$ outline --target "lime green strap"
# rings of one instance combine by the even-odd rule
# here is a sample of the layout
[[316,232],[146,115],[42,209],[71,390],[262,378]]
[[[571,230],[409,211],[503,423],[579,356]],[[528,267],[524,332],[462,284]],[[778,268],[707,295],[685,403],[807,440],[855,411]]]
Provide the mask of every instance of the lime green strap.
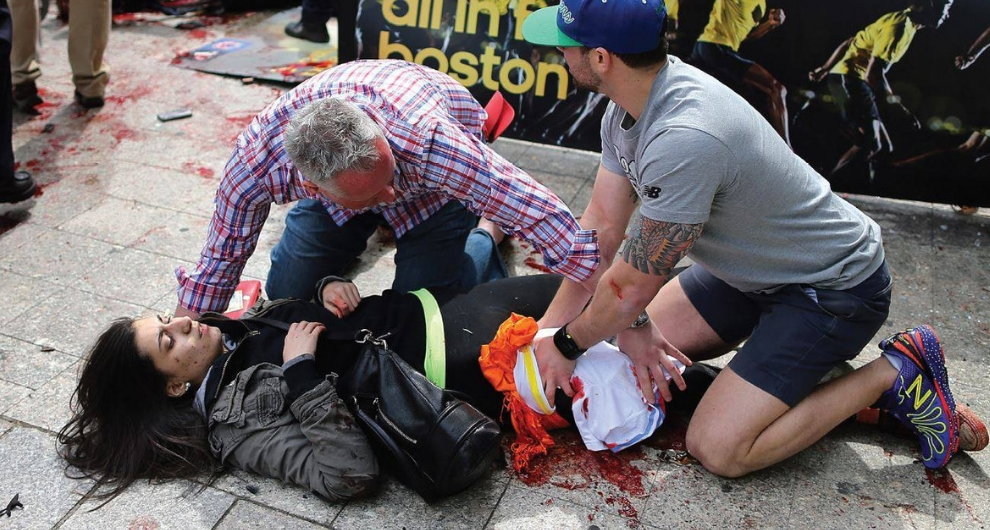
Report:
[[423,309],[426,331],[426,347],[424,363],[425,374],[428,379],[441,388],[445,388],[446,362],[445,340],[443,324],[439,306],[431,293],[425,289],[420,289],[409,293],[414,295],[419,299]]

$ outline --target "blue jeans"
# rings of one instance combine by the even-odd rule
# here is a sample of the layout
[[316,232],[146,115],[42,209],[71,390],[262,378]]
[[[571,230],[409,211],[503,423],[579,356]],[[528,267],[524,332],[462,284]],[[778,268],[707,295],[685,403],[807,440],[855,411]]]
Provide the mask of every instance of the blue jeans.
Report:
[[[395,255],[396,273],[392,288],[401,291],[409,291],[425,287],[444,287],[467,289],[477,284],[507,276],[507,271],[490,235],[482,230],[474,229],[476,217],[458,202],[452,201],[397,239],[397,251]],[[343,275],[366,248],[368,239],[384,219],[381,215],[369,212],[356,216],[342,226],[337,226],[321,202],[314,199],[303,199],[286,216],[286,225],[280,241],[271,252],[271,266],[266,285],[269,299],[290,298],[311,299],[316,282],[328,275]]]

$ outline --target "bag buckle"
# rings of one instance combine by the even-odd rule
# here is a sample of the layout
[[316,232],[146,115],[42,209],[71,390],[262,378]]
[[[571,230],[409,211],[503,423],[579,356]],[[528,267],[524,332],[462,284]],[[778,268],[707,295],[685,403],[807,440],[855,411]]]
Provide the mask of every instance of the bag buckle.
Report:
[[354,339],[358,344],[362,344],[369,342],[384,349],[388,349],[387,343],[384,339],[392,334],[389,332],[377,337],[375,337],[373,332],[367,329],[362,329],[357,332]]

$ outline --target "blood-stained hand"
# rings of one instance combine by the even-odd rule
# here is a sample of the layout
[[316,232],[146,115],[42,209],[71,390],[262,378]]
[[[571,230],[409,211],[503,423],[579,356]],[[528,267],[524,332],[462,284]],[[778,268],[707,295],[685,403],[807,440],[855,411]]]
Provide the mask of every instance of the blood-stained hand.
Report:
[[669,402],[672,397],[663,369],[670,374],[674,383],[681,390],[686,389],[686,384],[680,372],[673,362],[672,358],[678,360],[688,367],[692,364],[691,360],[665,339],[654,323],[650,323],[642,328],[624,330],[618,334],[618,348],[632,360],[642,394],[649,404],[655,400],[651,384],[655,383],[665,401]]
[[324,286],[322,293],[323,306],[339,318],[342,318],[352,313],[356,308],[361,300],[358,289],[352,282],[334,281]]

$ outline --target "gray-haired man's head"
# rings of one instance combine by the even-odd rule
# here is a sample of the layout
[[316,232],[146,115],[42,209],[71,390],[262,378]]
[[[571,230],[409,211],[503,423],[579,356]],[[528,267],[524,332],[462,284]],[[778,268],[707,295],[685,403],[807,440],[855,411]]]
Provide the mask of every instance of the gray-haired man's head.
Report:
[[346,208],[359,209],[394,201],[394,191],[391,186],[395,170],[394,157],[381,129],[371,118],[356,105],[343,99],[331,97],[313,102],[302,109],[291,119],[285,131],[284,148],[298,170],[325,195]]

